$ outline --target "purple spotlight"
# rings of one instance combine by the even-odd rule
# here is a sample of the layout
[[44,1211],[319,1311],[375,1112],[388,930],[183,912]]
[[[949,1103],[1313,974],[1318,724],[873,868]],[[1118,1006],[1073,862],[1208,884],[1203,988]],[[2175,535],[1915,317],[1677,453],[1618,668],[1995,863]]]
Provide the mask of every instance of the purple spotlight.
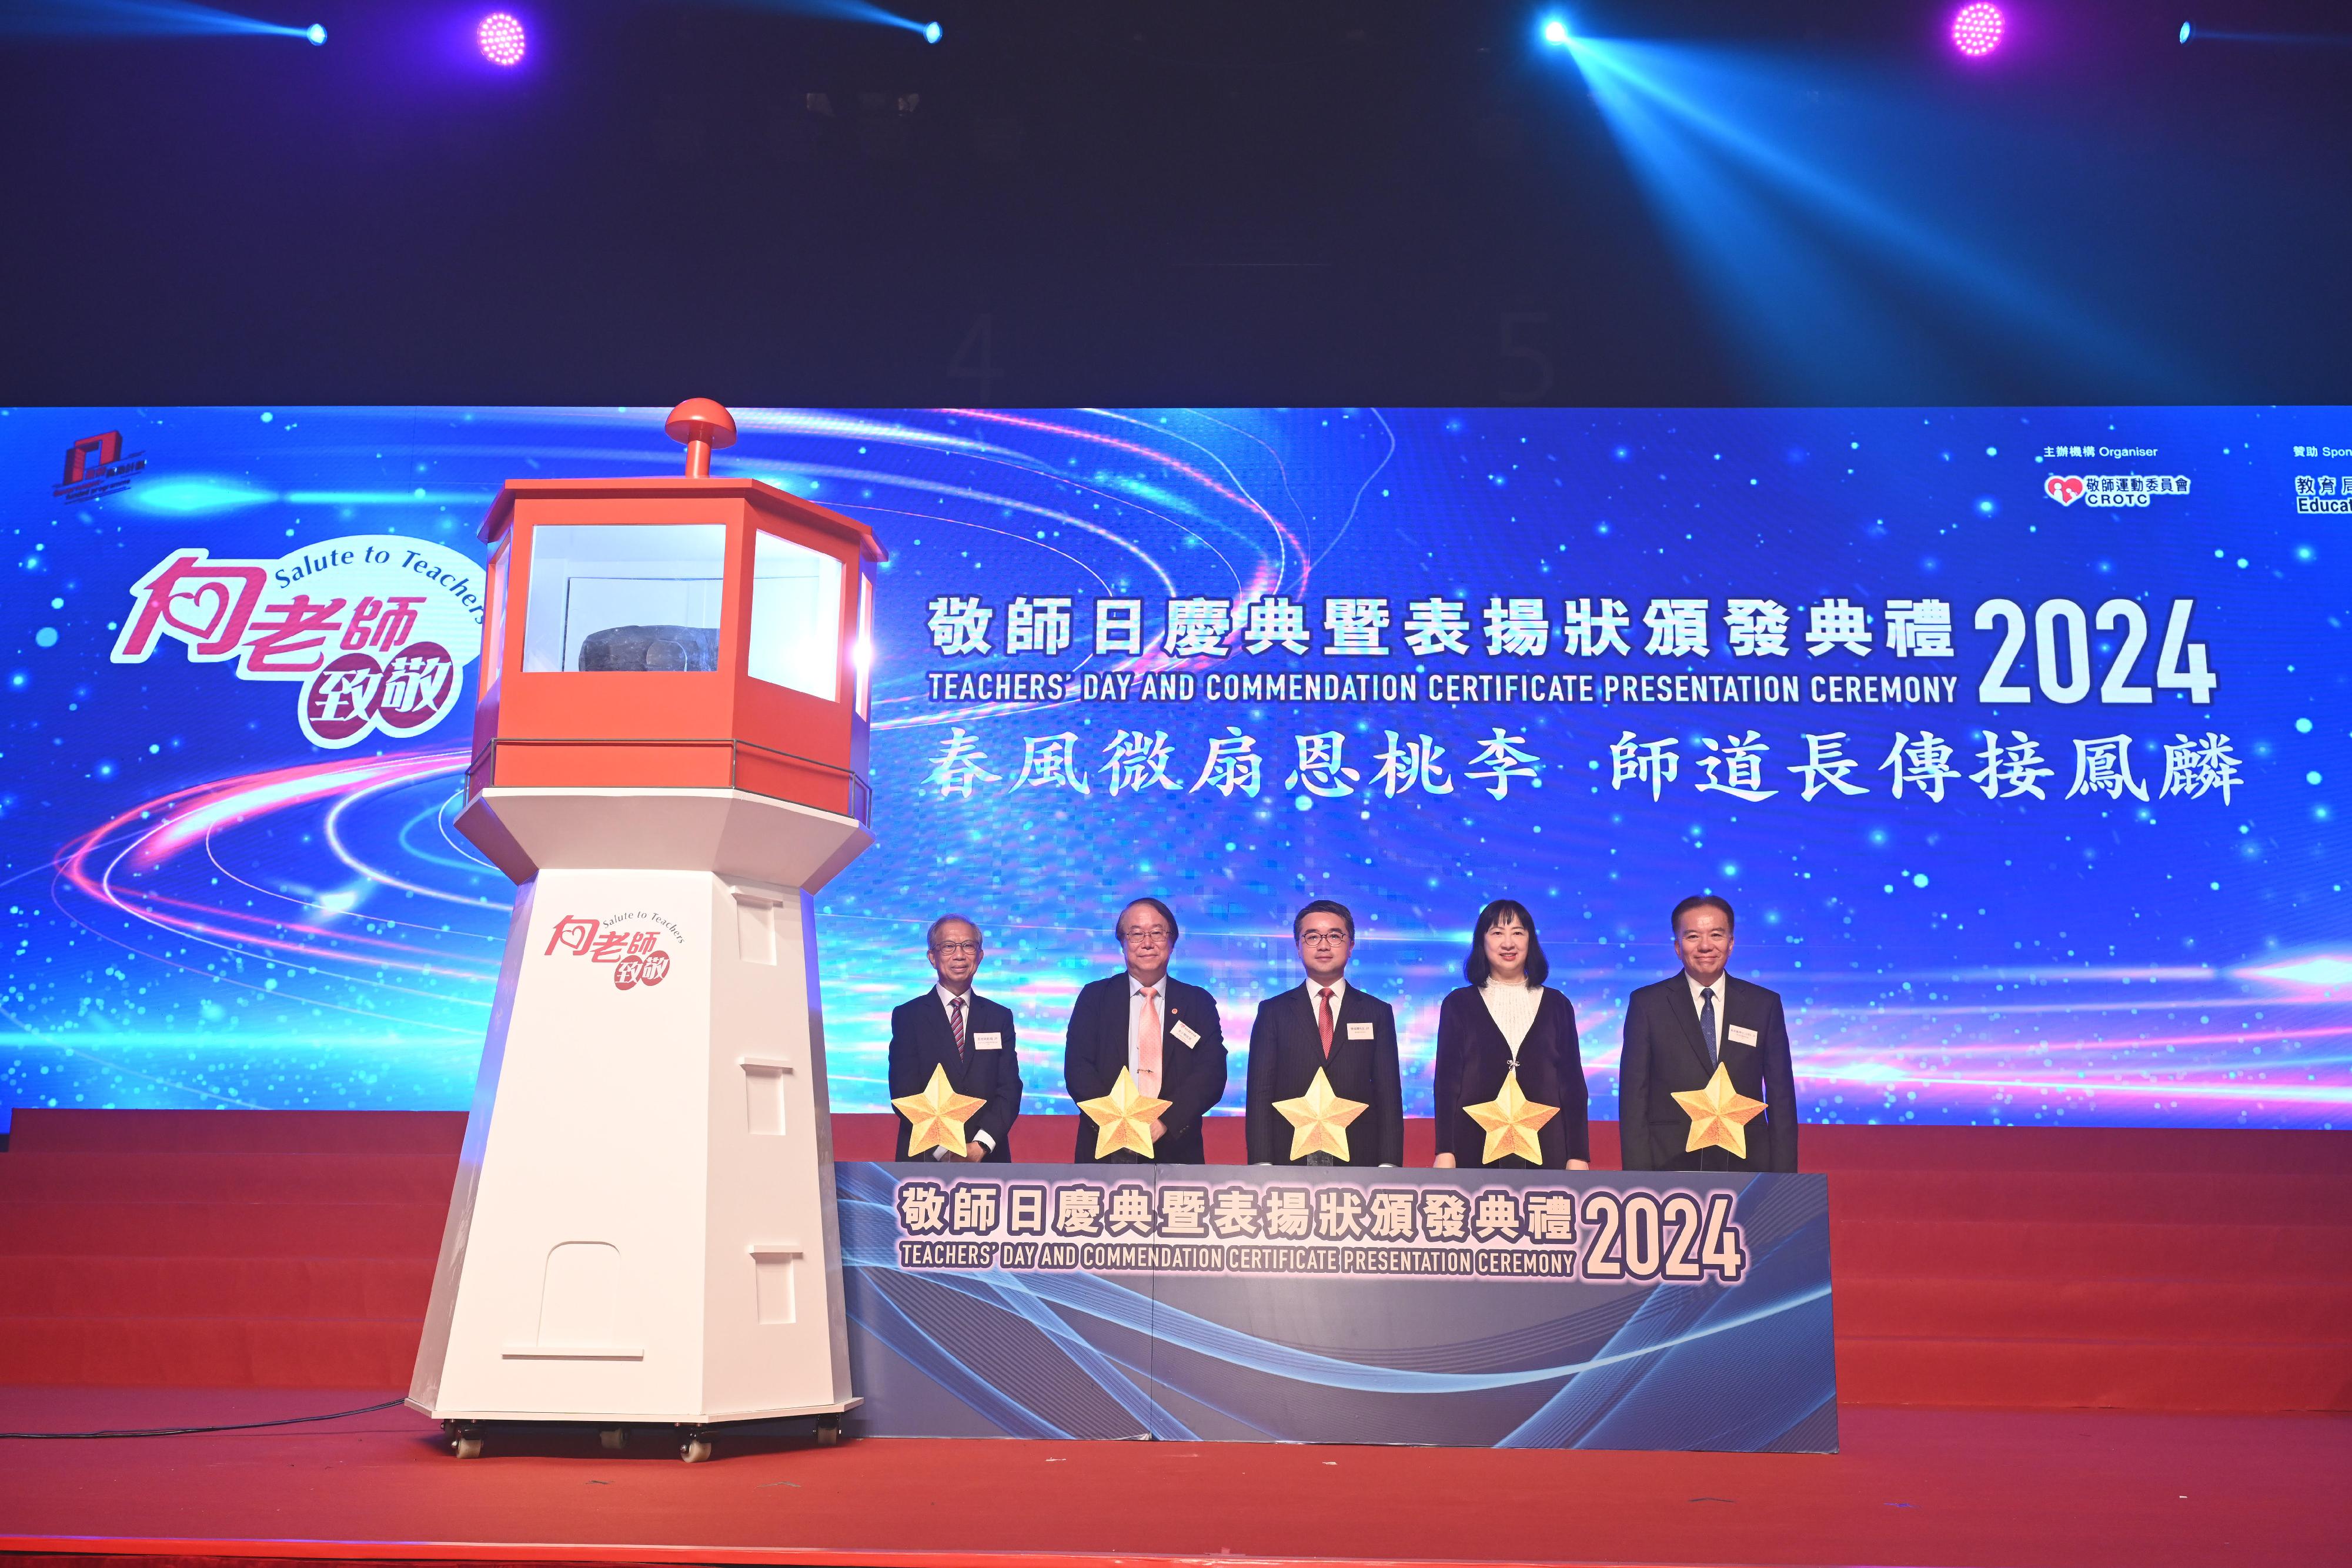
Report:
[[1998,47],[2003,35],[2005,19],[1998,5],[1978,0],[1962,7],[1954,16],[1951,27],[1952,42],[1961,54],[1973,58],[1986,56]]
[[502,11],[492,13],[483,18],[477,30],[478,47],[485,58],[494,65],[503,68],[512,68],[521,61],[526,52],[527,37],[523,25],[515,16]]

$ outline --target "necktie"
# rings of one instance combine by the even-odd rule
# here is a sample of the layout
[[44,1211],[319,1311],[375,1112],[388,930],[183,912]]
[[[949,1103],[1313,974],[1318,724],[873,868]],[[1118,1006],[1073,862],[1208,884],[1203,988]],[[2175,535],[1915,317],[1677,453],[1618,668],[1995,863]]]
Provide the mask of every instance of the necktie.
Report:
[[1717,1061],[1717,1020],[1714,1001],[1714,992],[1711,987],[1701,990],[1702,1005],[1700,1015],[1700,1025],[1710,1066]]
[[960,1065],[968,1065],[967,1040],[963,1010],[965,1004],[964,998],[957,997],[950,1000],[950,1020]]
[[1137,1038],[1137,1080],[1139,1088],[1147,1095],[1156,1098],[1160,1082],[1162,1063],[1162,1037],[1160,1020],[1155,1000],[1157,988],[1148,986],[1141,988],[1143,1003]]
[[1332,988],[1326,987],[1320,988],[1319,1030],[1322,1051],[1327,1061],[1330,1054],[1334,1031],[1334,1020],[1331,1007]]

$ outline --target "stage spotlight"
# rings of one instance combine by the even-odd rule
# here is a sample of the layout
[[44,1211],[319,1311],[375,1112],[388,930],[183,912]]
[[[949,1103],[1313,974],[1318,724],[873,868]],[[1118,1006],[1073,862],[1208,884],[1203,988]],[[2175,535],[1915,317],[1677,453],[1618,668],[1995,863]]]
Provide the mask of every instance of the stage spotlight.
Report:
[[510,68],[520,63],[526,54],[527,37],[522,23],[513,15],[504,12],[495,12],[482,18],[477,31],[478,44],[485,58],[494,65],[503,68]]
[[302,26],[264,21],[189,0],[0,0],[0,37],[28,35],[36,37],[175,36],[256,36],[302,39],[320,46],[325,42],[326,29],[320,25]]
[[943,35],[943,29],[939,22],[934,21],[923,26],[922,34],[928,43],[936,45],[940,41]]
[[1954,16],[1951,27],[1952,42],[1961,54],[1973,58],[1987,56],[2000,44],[2004,29],[2004,16],[1999,7],[1983,0],[1961,7]]
[[1571,35],[1565,20],[1561,17],[1555,16],[1545,19],[1540,26],[1539,36],[1545,44],[1559,47],[1566,47],[1571,43]]
[[2319,34],[2227,31],[2209,27],[2196,29],[2190,22],[2181,23],[2178,37],[2180,43],[2186,45],[2193,40],[2203,43],[2224,42],[2272,45],[2342,47],[2352,46],[2352,34]]

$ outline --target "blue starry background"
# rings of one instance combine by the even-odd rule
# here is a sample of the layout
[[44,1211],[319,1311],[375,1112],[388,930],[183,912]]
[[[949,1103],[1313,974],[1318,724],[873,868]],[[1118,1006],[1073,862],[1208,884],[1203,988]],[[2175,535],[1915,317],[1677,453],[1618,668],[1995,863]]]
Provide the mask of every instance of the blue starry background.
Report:
[[[1595,1117],[1611,1117],[1623,994],[1673,970],[1665,912],[1694,890],[1729,897],[1740,916],[1733,968],[1787,998],[1807,1117],[1850,1122],[2339,1126],[2352,1106],[2352,945],[2334,834],[2347,753],[2343,516],[2297,511],[2297,480],[2352,476],[2352,412],[2337,409],[1500,411],[1496,410],[737,411],[743,436],[718,463],[866,520],[893,553],[879,580],[874,761],[877,846],[820,899],[828,1044],[836,1109],[881,1111],[887,1009],[923,985],[922,926],[950,907],[978,917],[991,942],[982,988],[1014,1007],[1033,1111],[1060,1111],[1060,1030],[1076,988],[1117,964],[1108,927],[1125,897],[1159,892],[1184,922],[1175,969],[1219,996],[1239,1084],[1255,1003],[1298,978],[1287,923],[1305,898],[1339,897],[1359,920],[1355,981],[1399,1005],[1410,1105],[1425,1112],[1434,1021],[1484,899],[1525,900],[1581,1027]],[[175,548],[262,559],[351,533],[426,537],[478,554],[472,529],[502,479],[674,472],[657,409],[21,409],[0,412],[8,547],[0,754],[0,919],[12,958],[0,990],[0,1099],[14,1105],[464,1106],[479,1053],[510,890],[448,828],[465,723],[331,755],[303,741],[290,684],[244,682],[170,645],[141,665],[108,661],[135,580]],[[940,674],[1292,672],[1944,675],[1959,680],[1950,706],[1235,704],[1192,699],[1022,705],[934,698]],[[2140,603],[2151,631],[2128,678],[2150,686],[2170,604],[2187,598],[2216,685],[2206,705],[2168,689],[2142,706],[2100,701],[2117,634],[2094,632],[2089,697],[1984,705],[1977,691],[2000,638],[1971,619],[1987,599]],[[1092,653],[1093,601],[1136,596],[1155,638],[1170,596],[1302,601],[1312,649],[1178,660]],[[1991,727],[2040,744],[2048,799],[1891,798],[1881,762],[1895,733],[1940,735],[1965,775]],[[2164,746],[2222,734],[2241,776],[2231,799],[2160,797]],[[1537,660],[1486,654],[1479,612],[1493,595],[1547,599],[1554,647]],[[1896,659],[1885,647],[1883,603],[1901,597],[1953,604],[1955,658]],[[2121,735],[2151,799],[2067,798],[2076,741]],[[1624,600],[1631,656],[1578,660],[1559,646],[1561,600]],[[1701,742],[1757,731],[1769,800],[1699,793]],[[2053,501],[2047,477],[2184,474],[2193,489],[2126,509]],[[68,446],[108,429],[145,463],[110,495],[57,493]],[[1077,635],[1061,655],[1005,654],[1010,601],[1018,595],[1070,597]],[[1736,659],[1722,636],[1722,601],[1736,594],[1790,607],[1787,657]],[[1109,794],[1105,752],[1119,731],[1165,732],[1176,789]],[[1710,601],[1709,654],[1651,658],[1641,611],[1664,596]],[[1323,599],[1386,598],[1387,656],[1325,656]],[[1286,787],[1299,734],[1340,731],[1357,793],[1326,800]],[[1402,639],[1409,600],[1465,601],[1470,653],[1414,658]],[[1381,791],[1376,758],[1389,734],[1433,745],[1452,793]],[[1806,653],[1805,607],[1838,596],[1869,610],[1874,651]],[[948,658],[934,650],[928,605],[953,595],[989,608],[992,653]],[[1240,731],[1264,760],[1257,796],[1194,788],[1213,740]],[[1867,794],[1799,796],[1806,735],[1834,732]],[[1542,766],[1499,801],[1465,770],[1498,725]],[[1682,759],[1662,791],[1613,783],[1607,748],[1628,731]],[[1031,746],[1066,735],[1090,789],[1015,783]],[[957,728],[994,778],[944,794],[932,776]],[[2156,448],[2154,457],[2045,456],[2047,446]],[[2011,679],[2037,687],[2031,637]]]

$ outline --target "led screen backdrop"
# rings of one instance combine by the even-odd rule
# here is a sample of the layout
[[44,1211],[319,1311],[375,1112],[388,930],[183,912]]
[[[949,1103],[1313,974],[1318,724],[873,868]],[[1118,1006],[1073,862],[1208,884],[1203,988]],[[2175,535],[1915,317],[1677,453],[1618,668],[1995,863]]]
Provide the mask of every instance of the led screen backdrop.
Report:
[[[1217,994],[1238,1048],[1258,997],[1295,981],[1287,920],[1307,896],[1339,897],[1358,916],[1357,982],[1399,1004],[1411,1108],[1426,1113],[1434,1020],[1483,899],[1525,899],[1581,1025],[1597,1117],[1613,1116],[1617,1030],[1627,988],[1671,971],[1666,911],[1700,888],[1738,905],[1736,969],[1788,997],[1805,1114],[1824,1121],[2337,1126],[2352,1110],[2352,952],[2335,812],[2347,776],[2344,535],[2352,501],[2352,410],[1469,411],[1334,409],[835,413],[747,410],[720,471],[756,476],[866,520],[893,553],[880,578],[874,767],[879,844],[822,897],[824,982],[836,1106],[881,1110],[887,1009],[924,983],[923,925],[950,908],[979,918],[991,945],[982,987],[1014,1007],[1034,1111],[1060,1110],[1060,1025],[1077,986],[1113,966],[1112,916],[1131,894],[1162,893],[1183,919],[1176,970]],[[449,828],[478,664],[479,518],[502,479],[676,471],[658,409],[13,410],[0,415],[8,549],[0,821],[9,965],[0,982],[0,1090],[10,1105],[460,1107],[467,1103],[510,891]]]

